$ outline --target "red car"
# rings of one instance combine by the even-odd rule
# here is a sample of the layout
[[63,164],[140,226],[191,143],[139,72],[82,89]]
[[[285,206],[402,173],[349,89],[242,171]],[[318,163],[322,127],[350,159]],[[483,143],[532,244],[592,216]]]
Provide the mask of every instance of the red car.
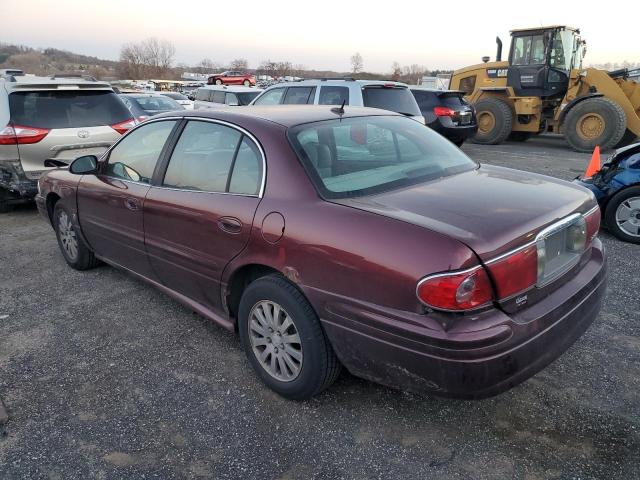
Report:
[[287,398],[304,400],[332,384],[342,366],[359,376],[402,389],[475,399],[499,393],[528,378],[554,360],[584,332],[598,314],[606,287],[605,253],[597,236],[600,214],[595,197],[585,188],[544,176],[475,163],[452,144],[422,124],[395,113],[358,107],[278,106],[222,110],[174,112],[153,117],[133,129],[99,159],[93,156],[79,157],[69,168],[50,171],[39,180],[38,208],[56,232],[62,254],[69,265],[79,271],[96,266],[100,260],[126,270],[231,331],[237,331],[251,365],[266,385]]
[[209,77],[207,83],[210,85],[243,85],[248,87],[256,85],[256,80],[254,75],[246,74],[239,71],[226,71],[219,74],[216,74]]

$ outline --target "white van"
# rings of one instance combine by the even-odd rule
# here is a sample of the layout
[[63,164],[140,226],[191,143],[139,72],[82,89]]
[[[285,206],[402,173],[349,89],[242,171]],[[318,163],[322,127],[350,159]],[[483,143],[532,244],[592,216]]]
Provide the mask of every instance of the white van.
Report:
[[234,106],[245,106],[252,102],[262,91],[262,89],[252,87],[238,86],[213,85],[198,88],[195,98],[195,109],[211,109],[224,108]]

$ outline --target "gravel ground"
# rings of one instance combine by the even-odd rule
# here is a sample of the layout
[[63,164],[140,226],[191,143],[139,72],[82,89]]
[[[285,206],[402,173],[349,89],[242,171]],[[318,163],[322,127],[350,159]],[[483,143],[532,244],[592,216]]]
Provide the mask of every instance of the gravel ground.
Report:
[[[11,419],[0,431],[0,479],[227,478],[336,479],[340,478],[583,479],[640,479],[640,337],[639,292],[640,246],[621,243],[605,232],[601,236],[609,252],[610,269],[609,292],[600,316],[586,334],[554,364],[519,387],[497,397],[480,401],[459,401],[411,395],[372,384],[344,373],[329,391],[306,403],[285,401],[263,387],[251,371],[235,337],[144,284],[113,268],[101,267],[83,274],[67,267],[59,253],[52,230],[30,206],[0,217],[0,266],[0,392]],[[523,144],[512,143],[494,147],[470,145],[463,148],[477,160],[570,179],[584,170],[589,156],[570,152],[559,139],[542,137]]]

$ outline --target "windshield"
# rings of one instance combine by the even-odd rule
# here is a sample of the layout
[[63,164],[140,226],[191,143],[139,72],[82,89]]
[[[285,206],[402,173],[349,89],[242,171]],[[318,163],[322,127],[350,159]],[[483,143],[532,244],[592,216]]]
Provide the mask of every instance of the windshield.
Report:
[[295,150],[321,195],[327,198],[340,198],[361,196],[410,185],[474,169],[478,165],[452,144],[428,128],[411,119],[397,116],[371,116],[324,121],[301,125],[290,129],[288,135]]
[[236,93],[238,100],[239,105],[246,106],[244,105],[249,105],[253,99],[257,97],[261,92],[257,91],[258,92],[252,92]]
[[171,92],[161,94],[172,99],[177,100],[188,100],[188,99],[185,95],[175,92]]
[[151,96],[146,96],[132,97],[139,105],[143,110],[152,111],[157,111],[180,110],[184,108],[172,99],[165,96],[159,95],[155,95]]
[[87,127],[117,124],[130,119],[132,115],[116,94],[111,91],[40,91],[36,92],[17,92],[9,94],[9,103],[11,119],[14,124],[19,125],[50,129]]
[[375,87],[369,86],[363,88],[363,106],[382,109],[404,114],[417,116],[422,115],[415,100],[408,88],[388,87]]

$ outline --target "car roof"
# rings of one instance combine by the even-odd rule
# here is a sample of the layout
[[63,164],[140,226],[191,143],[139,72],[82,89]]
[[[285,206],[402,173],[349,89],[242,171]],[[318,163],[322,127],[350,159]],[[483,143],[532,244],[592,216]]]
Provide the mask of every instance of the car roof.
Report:
[[305,79],[297,81],[277,83],[268,87],[268,89],[281,88],[300,86],[341,86],[358,85],[360,88],[368,86],[379,86],[392,85],[396,87],[409,87],[405,83],[387,80],[356,80],[348,78],[343,79],[337,78],[335,79]]
[[113,90],[109,83],[77,77],[58,78],[34,76],[30,75],[12,77],[5,79],[3,84],[7,90],[53,89],[58,89],[62,90],[67,89],[91,89],[104,89]]
[[409,86],[409,89],[413,91],[422,91],[434,93],[439,95],[442,94],[457,94],[466,95],[466,92],[459,90],[441,89],[433,88],[418,86]]
[[214,90],[219,90],[226,91],[234,93],[251,92],[260,92],[264,89],[254,87],[238,86],[214,85],[208,85],[203,87],[199,87],[199,89]]
[[[245,106],[240,108],[208,110],[191,110],[180,112],[179,116],[208,118],[228,121],[232,123],[236,120],[258,119],[280,125],[287,128],[302,124],[342,118],[349,118],[367,116],[403,116],[400,114],[386,110],[364,107],[344,106],[344,114],[340,115],[337,111],[340,107],[323,105],[273,105],[269,106]],[[161,116],[176,116],[175,111]],[[160,114],[153,118],[161,118]]]

